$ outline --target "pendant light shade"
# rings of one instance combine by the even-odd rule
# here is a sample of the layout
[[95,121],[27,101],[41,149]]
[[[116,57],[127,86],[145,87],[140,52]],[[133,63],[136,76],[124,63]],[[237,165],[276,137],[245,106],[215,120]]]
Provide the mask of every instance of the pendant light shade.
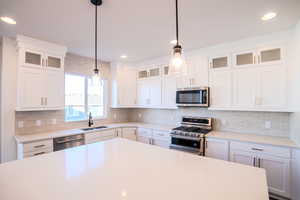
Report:
[[183,50],[181,45],[179,45],[179,30],[178,25],[179,27],[178,18],[178,0],[175,0],[176,10],[176,45],[173,47],[172,52],[172,53],[169,65],[170,71],[170,73],[175,74],[179,74],[184,75],[187,73],[187,69],[186,62],[184,57]]
[[[97,84],[99,83],[101,79],[100,72],[100,67],[98,67],[98,57],[97,59],[98,54],[98,50],[97,46],[98,42],[98,10],[98,6],[102,5],[102,0],[91,0],[91,2],[95,7],[95,64],[93,72],[94,74],[92,78],[92,82],[95,84]],[[101,66],[101,63],[100,64]]]

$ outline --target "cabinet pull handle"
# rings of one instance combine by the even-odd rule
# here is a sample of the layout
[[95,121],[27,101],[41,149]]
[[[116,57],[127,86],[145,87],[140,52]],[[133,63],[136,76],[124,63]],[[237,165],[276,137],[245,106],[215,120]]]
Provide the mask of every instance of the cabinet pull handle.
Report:
[[261,166],[261,160],[262,159],[258,158],[258,165],[259,169]]
[[47,105],[47,97],[45,97],[45,105]]
[[35,156],[45,154],[45,152],[41,152],[33,154]]
[[34,146],[34,148],[40,148],[46,146],[44,145],[45,144],[41,145]]
[[253,161],[253,165],[255,168],[256,164],[256,158],[254,156]]
[[252,150],[257,151],[263,151],[263,149],[255,148],[251,148]]
[[209,148],[208,147],[208,143],[209,142],[205,141],[205,149]]
[[43,98],[41,98],[41,105],[45,104],[44,103]]

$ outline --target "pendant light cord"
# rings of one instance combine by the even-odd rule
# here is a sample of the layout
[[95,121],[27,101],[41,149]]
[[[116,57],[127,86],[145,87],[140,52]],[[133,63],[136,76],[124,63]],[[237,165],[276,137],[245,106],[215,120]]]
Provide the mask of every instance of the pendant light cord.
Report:
[[177,47],[179,44],[179,38],[178,23],[178,0],[175,0],[176,8],[176,33]]
[[98,18],[97,5],[95,5],[95,70],[98,70],[98,66],[97,59],[98,61],[97,56],[97,33],[98,35],[97,30],[97,24],[98,20],[97,20]]

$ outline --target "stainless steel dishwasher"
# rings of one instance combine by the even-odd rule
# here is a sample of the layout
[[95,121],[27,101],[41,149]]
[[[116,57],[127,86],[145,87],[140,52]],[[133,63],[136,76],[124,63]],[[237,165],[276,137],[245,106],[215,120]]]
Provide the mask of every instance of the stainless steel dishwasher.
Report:
[[84,135],[82,134],[77,134],[79,135],[66,136],[64,137],[54,138],[53,142],[54,150],[54,151],[58,151],[61,150],[78,146],[83,145],[85,144],[84,139]]

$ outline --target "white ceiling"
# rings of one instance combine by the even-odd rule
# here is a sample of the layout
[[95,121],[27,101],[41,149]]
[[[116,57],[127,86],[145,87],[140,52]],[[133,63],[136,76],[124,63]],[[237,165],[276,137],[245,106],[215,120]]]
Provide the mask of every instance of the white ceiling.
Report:
[[[184,49],[193,49],[224,42],[236,40],[251,36],[260,35],[289,28],[300,19],[300,0],[179,0],[180,7],[181,37]],[[161,56],[168,55],[172,46],[169,42],[174,38],[174,4],[175,0],[103,0],[104,2],[101,8],[101,24],[99,28],[101,50],[100,55],[103,60],[110,61],[120,60],[120,54],[128,54],[128,60],[132,61]],[[65,45],[69,48],[70,52],[86,56],[93,56],[94,14],[94,9],[89,0],[0,0],[0,16],[10,16],[17,20],[17,25],[10,25],[0,22],[0,34],[14,37],[17,33]],[[270,11],[278,12],[278,17],[271,21],[265,22],[260,20],[261,16]]]

